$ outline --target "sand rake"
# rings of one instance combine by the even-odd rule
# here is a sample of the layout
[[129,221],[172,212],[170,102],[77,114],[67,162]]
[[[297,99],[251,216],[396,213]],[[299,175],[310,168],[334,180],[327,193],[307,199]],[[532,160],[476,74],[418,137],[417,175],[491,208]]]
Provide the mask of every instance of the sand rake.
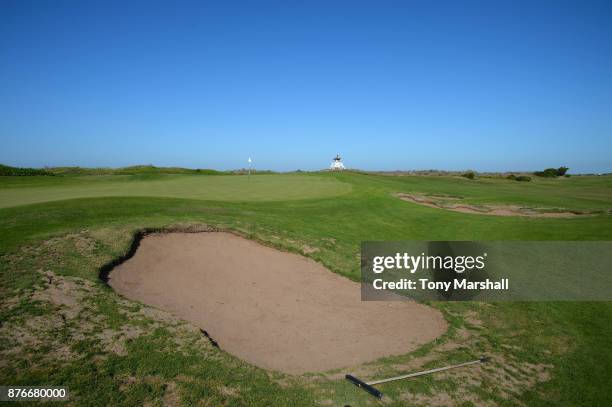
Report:
[[352,383],[376,397],[380,399],[383,395],[380,391],[372,386],[379,384],[425,375],[471,365],[485,363],[491,359],[488,357],[482,357],[479,359],[475,360],[453,365],[407,374],[368,382],[365,382],[351,375],[346,374],[345,378]]

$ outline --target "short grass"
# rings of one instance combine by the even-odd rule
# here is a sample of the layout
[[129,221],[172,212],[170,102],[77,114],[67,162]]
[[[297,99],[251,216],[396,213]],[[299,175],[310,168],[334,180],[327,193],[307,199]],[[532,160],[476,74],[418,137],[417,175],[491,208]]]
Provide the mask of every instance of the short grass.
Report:
[[272,177],[265,175],[240,176],[232,175],[190,175],[168,174],[140,174],[138,175],[106,175],[47,177],[43,176],[27,177],[0,177],[0,208],[35,203],[80,198],[119,196],[144,196],[186,198],[209,200],[234,201],[254,201],[287,200],[319,198],[339,195],[349,192],[351,187],[332,178],[301,175],[276,175]]
[[[0,261],[0,354],[0,384],[68,384],[78,405],[159,405],[176,401],[189,405],[372,405],[372,398],[343,380],[342,371],[293,377],[252,367],[214,347],[196,329],[149,308],[120,298],[98,280],[100,267],[127,252],[134,233],[145,228],[191,227],[206,224],[227,229],[287,250],[306,253],[333,271],[356,280],[359,276],[359,244],[364,240],[612,240],[612,215],[604,214],[566,219],[544,219],[471,215],[420,206],[394,198],[395,192],[455,195],[475,203],[510,203],[537,207],[608,211],[612,206],[612,177],[577,177],[520,183],[502,179],[468,180],[456,177],[393,177],[346,173],[309,175],[227,176],[172,175],[4,178],[0,180]],[[575,405],[609,405],[612,399],[609,379],[612,375],[612,303],[431,303],[443,312],[450,325],[449,334],[411,354],[383,359],[349,371],[368,378],[454,363],[486,353],[494,357],[490,365],[380,386],[392,405],[422,404]],[[65,293],[51,301],[46,296],[51,287]]]

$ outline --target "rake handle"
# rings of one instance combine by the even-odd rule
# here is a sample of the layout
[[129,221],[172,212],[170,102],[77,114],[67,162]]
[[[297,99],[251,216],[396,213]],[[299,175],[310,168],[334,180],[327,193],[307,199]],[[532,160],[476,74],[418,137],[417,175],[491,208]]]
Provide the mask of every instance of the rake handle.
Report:
[[484,357],[477,360],[467,362],[455,365],[432,369],[408,374],[380,380],[368,382],[367,385],[372,386],[378,384],[399,380],[414,377],[425,375],[457,368],[475,364],[485,363],[490,359],[486,357]]

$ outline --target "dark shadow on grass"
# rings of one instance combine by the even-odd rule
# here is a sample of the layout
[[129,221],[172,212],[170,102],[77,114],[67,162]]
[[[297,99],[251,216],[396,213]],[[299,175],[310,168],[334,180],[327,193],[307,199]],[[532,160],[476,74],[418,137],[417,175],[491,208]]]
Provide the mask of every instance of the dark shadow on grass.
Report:
[[140,245],[143,238],[150,234],[171,233],[195,233],[219,231],[218,229],[207,225],[192,225],[190,226],[174,226],[159,228],[146,228],[136,231],[134,234],[128,250],[125,254],[110,261],[101,267],[98,274],[99,279],[107,286],[108,286],[109,275],[114,268],[133,257]]
[[117,266],[125,261],[129,259],[134,255],[138,248],[142,239],[149,233],[152,233],[148,229],[144,230],[137,231],[134,235],[128,251],[123,255],[119,257],[112,260],[101,267],[99,273],[99,278],[104,284],[108,286],[109,275],[112,270]]
[[[133,257],[138,249],[143,238],[150,234],[171,233],[198,233],[219,231],[219,229],[208,225],[191,225],[187,226],[174,226],[159,228],[147,228],[136,231],[133,236],[129,249],[125,254],[108,262],[101,267],[98,275],[100,280],[108,287],[110,287],[108,283],[110,273],[117,266]],[[212,338],[208,332],[202,329],[200,329],[201,334],[210,342],[213,347],[220,349],[218,342]]]

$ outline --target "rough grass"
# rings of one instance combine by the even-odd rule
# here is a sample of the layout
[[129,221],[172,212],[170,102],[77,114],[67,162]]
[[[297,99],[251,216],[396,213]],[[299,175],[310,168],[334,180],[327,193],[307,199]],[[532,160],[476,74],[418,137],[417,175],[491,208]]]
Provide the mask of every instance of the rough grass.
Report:
[[[338,187],[349,185],[342,196],[292,200],[270,187],[277,200],[237,202],[171,198],[109,197],[65,200],[0,209],[0,383],[5,384],[69,385],[77,405],[172,405],[373,405],[372,398],[342,379],[347,371],[368,379],[454,363],[488,354],[493,357],[492,364],[380,386],[390,405],[609,405],[612,398],[608,381],[612,373],[612,305],[608,303],[432,303],[443,312],[451,327],[448,334],[415,352],[339,371],[293,377],[255,368],[212,346],[197,329],[157,310],[122,299],[98,280],[99,268],[128,251],[134,233],[144,228],[182,227],[205,224],[234,230],[277,247],[309,255],[334,271],[356,280],[359,275],[359,245],[362,240],[442,239],[612,240],[612,216],[604,214],[581,219],[531,219],[460,214],[412,204],[391,196],[396,192],[456,195],[477,202],[520,203],[576,209],[600,209],[612,207],[611,177],[585,177],[517,183],[501,180],[464,180],[448,177],[388,177],[345,173],[318,175],[309,179]],[[105,186],[124,183],[144,192],[158,181],[171,189],[173,181],[189,185],[191,176],[176,176],[175,181],[133,177],[100,178],[98,196],[106,195]],[[23,184],[1,180],[3,199],[25,187],[51,192],[67,187],[50,176],[49,181],[24,179]],[[307,178],[271,175],[264,178],[274,186]],[[90,181],[76,178],[74,188]],[[49,184],[33,187],[30,182]]]

